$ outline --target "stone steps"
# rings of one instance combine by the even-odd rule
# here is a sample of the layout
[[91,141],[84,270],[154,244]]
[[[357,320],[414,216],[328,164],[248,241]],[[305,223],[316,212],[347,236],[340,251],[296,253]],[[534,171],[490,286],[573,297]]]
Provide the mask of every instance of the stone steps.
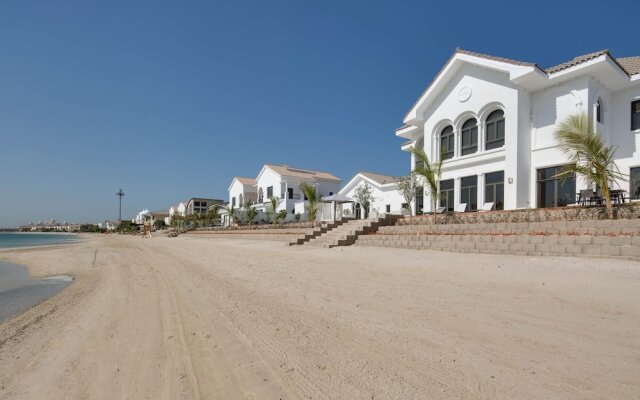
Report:
[[332,230],[309,241],[308,244],[312,246],[329,248],[339,246],[345,246],[352,245],[357,239],[361,235],[378,231],[379,227],[389,225],[395,223],[399,217],[395,215],[384,215],[373,219],[361,220],[352,220]]
[[328,223],[322,223],[320,227],[314,228],[312,232],[301,235],[297,237],[293,240],[289,242],[289,246],[296,245],[302,245],[307,242],[313,239],[330,231],[346,222],[348,220],[342,220],[340,221],[336,221]]

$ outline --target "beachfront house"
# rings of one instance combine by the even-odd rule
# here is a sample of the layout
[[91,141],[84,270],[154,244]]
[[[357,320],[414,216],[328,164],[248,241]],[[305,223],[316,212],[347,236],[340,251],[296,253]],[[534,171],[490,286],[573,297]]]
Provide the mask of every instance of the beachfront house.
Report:
[[210,207],[217,205],[222,205],[226,202],[220,199],[202,198],[192,198],[186,201],[185,209],[185,213],[184,215],[188,216],[196,214],[203,215],[208,213]]
[[[244,205],[248,202],[258,210],[256,222],[266,221],[270,218],[267,214],[272,212],[270,198],[275,198],[279,201],[276,211],[285,213],[285,221],[295,220],[296,214],[300,214],[300,220],[306,220],[306,200],[299,186],[303,183],[316,187],[320,196],[327,196],[338,192],[341,180],[330,173],[296,168],[285,165],[265,164],[261,169],[256,179],[235,177],[228,188],[229,196],[229,205],[233,205],[237,212],[236,217],[240,217],[244,211]],[[223,220],[225,224],[229,224],[229,219],[227,213],[223,212]]]
[[341,180],[330,173],[291,167],[286,165],[265,164],[256,178],[257,198],[256,207],[261,214],[270,211],[270,198],[274,197],[278,199],[277,211],[286,210],[285,221],[295,220],[295,214],[299,214],[302,220],[306,220],[306,200],[299,186],[304,183],[315,187],[319,196],[328,196],[338,192]]
[[[444,210],[471,211],[482,209],[511,209],[553,207],[575,204],[581,190],[593,187],[579,176],[563,180],[554,176],[568,162],[568,158],[559,148],[554,136],[555,127],[568,116],[580,112],[585,113],[607,144],[617,146],[615,161],[621,172],[629,175],[629,182],[620,182],[620,189],[627,199],[640,197],[640,57],[616,58],[606,50],[581,56],[551,68],[543,68],[533,63],[518,61],[457,49],[446,64],[404,117],[404,125],[396,130],[396,135],[407,140],[400,148],[408,153],[411,147],[423,148],[431,161],[442,155],[444,159],[441,178],[439,206]],[[431,201],[420,194],[416,199],[417,211],[431,211]],[[415,164],[416,158],[411,154],[411,169]]]
[[[405,201],[398,187],[397,177],[368,172],[358,172],[338,193],[356,200],[354,203],[345,203],[341,205],[342,215],[359,219],[368,217],[370,212],[375,215],[388,213],[401,214],[402,210],[405,206]],[[367,184],[371,189],[371,199],[368,211],[357,201],[356,193],[358,189]]]

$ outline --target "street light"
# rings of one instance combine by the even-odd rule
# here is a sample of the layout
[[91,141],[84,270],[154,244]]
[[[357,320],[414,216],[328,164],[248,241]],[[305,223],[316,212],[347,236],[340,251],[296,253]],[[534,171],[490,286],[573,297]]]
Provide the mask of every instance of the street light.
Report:
[[121,219],[121,212],[122,196],[123,198],[125,194],[121,188],[120,188],[118,192],[116,194],[119,198],[119,218],[118,220],[119,224],[122,220]]

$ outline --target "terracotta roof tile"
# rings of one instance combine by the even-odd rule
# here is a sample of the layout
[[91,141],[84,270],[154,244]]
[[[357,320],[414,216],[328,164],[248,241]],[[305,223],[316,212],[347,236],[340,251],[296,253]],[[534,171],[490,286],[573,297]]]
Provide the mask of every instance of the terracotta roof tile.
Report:
[[640,56],[633,57],[629,57],[617,58],[618,64],[622,66],[630,75],[640,74]]
[[256,182],[255,179],[251,178],[235,176],[234,178],[244,185],[255,185]]
[[285,165],[266,164],[267,168],[268,167],[280,175],[304,178],[311,179],[319,179],[339,181],[341,179],[327,172],[314,171],[296,168]]
[[396,182],[397,178],[396,177],[379,174],[375,173],[367,172],[362,171],[358,173],[364,176],[365,176],[382,185]]
[[609,53],[607,49],[575,57],[571,60],[549,68],[545,70],[548,74],[555,73],[574,66],[601,56],[606,54],[609,55]]

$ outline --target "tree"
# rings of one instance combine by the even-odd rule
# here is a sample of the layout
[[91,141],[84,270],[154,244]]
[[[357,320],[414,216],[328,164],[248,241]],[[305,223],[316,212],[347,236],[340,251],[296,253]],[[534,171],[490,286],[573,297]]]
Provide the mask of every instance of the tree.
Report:
[[251,204],[248,201],[245,205],[245,214],[247,222],[247,223],[251,226],[258,213],[257,209]]
[[409,174],[411,175],[396,178],[397,180],[398,187],[405,201],[409,208],[411,215],[413,215],[411,208],[411,204],[415,199],[419,185],[418,179],[415,174]]
[[560,145],[561,150],[568,155],[572,164],[566,166],[555,177],[566,178],[575,174],[581,174],[600,188],[606,205],[608,219],[614,216],[609,185],[620,180],[625,180],[624,175],[620,173],[613,159],[616,149],[612,146],[607,146],[599,135],[594,131],[587,115],[583,113],[578,113],[569,116],[560,124],[555,132],[555,136]]
[[355,190],[354,197],[358,203],[362,206],[365,211],[365,215],[369,214],[369,209],[371,205],[371,201],[373,200],[372,192],[373,190],[371,186],[366,182],[364,184],[360,184]]
[[309,221],[315,222],[317,215],[318,210],[317,206],[320,199],[316,187],[303,182],[299,186],[304,195],[306,200],[307,200],[306,209]]
[[275,224],[278,222],[279,216],[277,209],[278,206],[280,201],[277,197],[272,197],[270,198],[269,199],[269,207],[268,214],[272,216],[272,223]]
[[411,148],[411,152],[418,158],[421,163],[416,163],[413,174],[423,177],[425,181],[425,188],[428,192],[432,200],[433,222],[436,223],[436,213],[437,201],[439,197],[439,183],[443,160],[442,154],[437,161],[431,164],[424,150],[422,149]]

